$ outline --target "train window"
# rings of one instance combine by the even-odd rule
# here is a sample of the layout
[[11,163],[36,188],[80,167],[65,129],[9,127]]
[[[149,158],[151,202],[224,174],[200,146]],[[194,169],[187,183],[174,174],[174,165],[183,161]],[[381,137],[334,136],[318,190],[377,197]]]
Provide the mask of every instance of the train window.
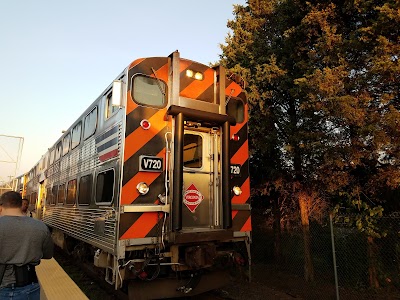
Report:
[[73,149],[79,145],[81,139],[81,135],[82,123],[80,122],[72,129],[71,142],[71,149]]
[[106,101],[106,118],[110,118],[118,109],[120,107],[113,105],[112,104],[112,91],[105,96]]
[[61,184],[63,185],[60,185],[58,189],[57,200],[57,204],[63,204],[65,199],[65,184]]
[[234,117],[237,123],[242,123],[244,120],[244,105],[242,101],[238,99],[235,99],[231,98],[228,103],[227,106],[227,115],[230,116]]
[[88,174],[90,175],[82,176],[80,179],[79,183],[78,202],[81,205],[89,205],[91,201],[92,185],[92,174]]
[[44,162],[45,158],[43,157],[42,157],[39,162],[39,171],[42,171],[44,168]]
[[62,143],[61,141],[57,144],[55,154],[55,161],[59,160],[61,156],[62,150]]
[[71,205],[75,204],[76,196],[77,184],[77,180],[75,179],[69,181],[67,187],[67,192],[66,203],[67,205]]
[[71,137],[69,133],[63,138],[63,154],[62,154],[63,156],[67,154],[69,150],[70,146]]
[[37,197],[37,193],[35,192],[31,194],[30,197],[30,204],[33,205],[36,203]]
[[202,138],[200,135],[190,134],[185,134],[184,137],[183,153],[184,167],[195,168],[201,168],[202,166]]
[[42,160],[41,161],[41,170],[46,170],[48,166],[49,154],[49,152],[46,152],[46,153]]
[[97,106],[94,108],[93,108],[91,112],[85,117],[84,124],[84,140],[85,140],[94,134],[96,130],[97,122]]
[[47,189],[46,187],[46,203],[47,205],[51,204],[51,200],[52,196],[51,189],[49,186]]
[[114,171],[115,170],[112,169],[102,172],[97,175],[96,186],[96,203],[111,203],[113,199],[114,189]]
[[167,93],[166,88],[166,84],[162,80],[142,75],[137,75],[132,78],[132,85],[131,89],[132,93],[131,95],[134,100],[139,104],[151,106],[161,107],[165,105],[166,101],[166,95]]
[[57,196],[58,194],[58,186],[56,185],[52,187],[52,190],[50,200],[50,205],[55,205]]
[[55,149],[52,149],[50,153],[50,158],[49,163],[50,165],[54,163],[55,153]]

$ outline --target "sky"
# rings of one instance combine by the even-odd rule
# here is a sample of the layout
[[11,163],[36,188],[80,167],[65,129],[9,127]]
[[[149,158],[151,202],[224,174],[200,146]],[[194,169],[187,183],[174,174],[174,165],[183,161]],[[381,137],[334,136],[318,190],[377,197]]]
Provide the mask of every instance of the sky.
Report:
[[[10,172],[19,175],[31,169],[62,134],[119,74],[134,60],[141,57],[166,56],[179,49],[181,57],[207,64],[218,61],[221,50],[219,45],[224,43],[229,31],[226,21],[234,19],[233,4],[245,4],[247,0],[203,0],[199,1],[179,0],[121,0],[117,1],[105,0],[14,0],[12,1],[0,1],[0,124],[0,183]],[[18,148],[23,140],[22,154],[18,158]],[[18,165],[9,161],[19,161]]]

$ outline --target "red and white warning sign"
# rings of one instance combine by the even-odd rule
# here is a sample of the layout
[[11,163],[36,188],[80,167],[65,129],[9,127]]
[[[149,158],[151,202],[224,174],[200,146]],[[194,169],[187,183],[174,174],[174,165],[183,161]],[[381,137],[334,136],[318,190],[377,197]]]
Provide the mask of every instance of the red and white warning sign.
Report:
[[204,198],[204,197],[200,192],[195,186],[194,184],[191,184],[186,190],[183,196],[183,202],[188,208],[193,214],[200,203],[201,203]]

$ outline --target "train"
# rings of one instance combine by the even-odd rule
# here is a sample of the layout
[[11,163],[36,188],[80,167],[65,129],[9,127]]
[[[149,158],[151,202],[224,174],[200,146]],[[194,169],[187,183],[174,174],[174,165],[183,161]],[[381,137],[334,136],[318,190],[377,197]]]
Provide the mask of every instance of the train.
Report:
[[126,290],[130,299],[157,299],[196,295],[228,284],[233,265],[240,265],[250,272],[251,258],[251,219],[248,136],[248,106],[243,81],[220,65],[210,66],[180,57],[179,50],[165,57],[152,57],[136,59],[125,68],[100,95],[60,137],[28,172],[16,178],[11,185],[30,201],[30,210],[50,228],[55,244],[77,257],[88,261],[101,271],[106,281],[117,289]]

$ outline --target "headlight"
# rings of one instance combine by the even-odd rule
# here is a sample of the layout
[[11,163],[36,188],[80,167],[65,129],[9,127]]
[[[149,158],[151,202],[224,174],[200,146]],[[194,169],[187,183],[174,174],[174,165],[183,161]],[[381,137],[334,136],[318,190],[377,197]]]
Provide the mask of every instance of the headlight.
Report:
[[202,72],[192,71],[194,70],[187,69],[186,72],[186,76],[190,78],[192,78],[196,80],[199,80],[200,81],[204,79],[204,76]]
[[199,72],[196,72],[194,76],[195,79],[198,80],[203,80],[203,74]]
[[194,72],[192,70],[188,69],[187,71],[186,69],[186,75],[187,77],[192,78],[194,76]]
[[234,194],[237,196],[239,196],[242,192],[241,188],[237,186],[234,186],[233,189]]
[[137,186],[137,188],[138,192],[142,195],[144,195],[148,193],[149,189],[148,185],[144,182],[140,182]]

